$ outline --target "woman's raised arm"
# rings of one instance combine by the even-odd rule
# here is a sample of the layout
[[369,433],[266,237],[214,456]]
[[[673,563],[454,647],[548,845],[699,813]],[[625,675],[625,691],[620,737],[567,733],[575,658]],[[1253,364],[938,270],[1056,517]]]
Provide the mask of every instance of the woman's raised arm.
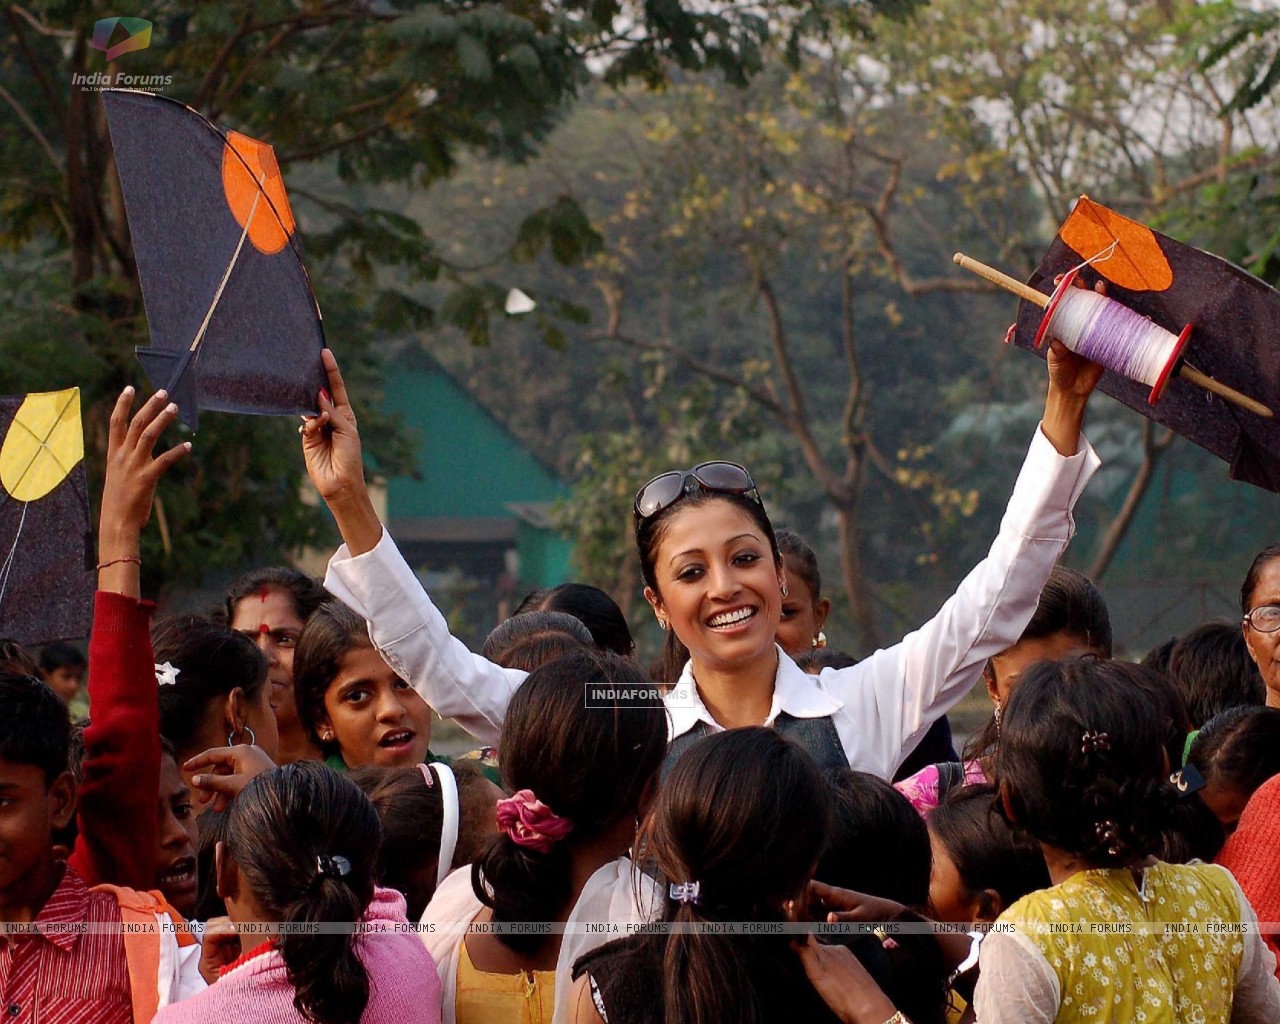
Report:
[[450,634],[447,622],[432,602],[379,520],[364,479],[360,439],[348,392],[332,352],[326,349],[322,354],[330,388],[319,396],[320,415],[303,419],[303,455],[309,475],[336,519],[344,544],[331,559],[325,579],[326,588],[369,622],[371,639],[393,670],[408,682],[441,717],[452,718],[483,743],[496,744],[511,695],[527,675],[522,671],[505,669],[470,651],[462,642]]

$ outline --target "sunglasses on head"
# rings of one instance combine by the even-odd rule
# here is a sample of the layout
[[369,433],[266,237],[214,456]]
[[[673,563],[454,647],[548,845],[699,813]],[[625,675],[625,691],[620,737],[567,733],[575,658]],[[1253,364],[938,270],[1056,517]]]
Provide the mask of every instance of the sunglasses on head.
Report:
[[634,505],[634,513],[638,522],[652,517],[695,490],[721,494],[744,496],[764,507],[753,479],[743,466],[729,462],[714,461],[700,464],[688,470],[667,472],[654,477],[637,492]]

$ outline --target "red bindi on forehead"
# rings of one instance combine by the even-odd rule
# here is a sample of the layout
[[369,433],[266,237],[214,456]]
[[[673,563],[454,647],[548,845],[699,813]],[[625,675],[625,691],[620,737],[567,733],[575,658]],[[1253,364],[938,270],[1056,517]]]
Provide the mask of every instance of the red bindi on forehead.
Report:
[[262,635],[267,635],[271,632],[267,623],[261,623],[257,631]]

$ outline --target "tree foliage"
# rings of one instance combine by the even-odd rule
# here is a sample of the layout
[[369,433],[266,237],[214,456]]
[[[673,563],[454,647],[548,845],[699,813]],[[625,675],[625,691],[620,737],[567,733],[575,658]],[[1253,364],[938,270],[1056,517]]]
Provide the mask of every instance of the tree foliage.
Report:
[[[448,178],[468,151],[508,161],[528,161],[597,67],[618,84],[636,76],[658,87],[675,67],[689,73],[710,69],[742,82],[757,68],[759,47],[775,32],[797,41],[838,21],[855,24],[870,11],[909,8],[900,0],[834,5],[812,0],[712,7],[669,0],[463,3],[264,0],[254,4],[176,0],[156,14],[138,3],[46,2],[6,6],[1,102],[12,116],[0,121],[0,238],[7,318],[0,332],[0,388],[14,391],[80,385],[84,391],[92,465],[100,466],[107,404],[123,384],[137,377],[130,350],[145,341],[145,317],[102,105],[84,76],[171,76],[164,90],[208,117],[274,145],[285,171],[330,337],[364,398],[364,423],[379,472],[401,472],[409,468],[409,444],[395,425],[376,416],[377,340],[391,333],[421,330],[442,322],[462,329],[473,342],[486,342],[506,290],[481,267],[460,264],[412,218],[380,202],[377,187],[393,183],[420,192]],[[187,467],[163,484],[157,507],[160,533],[147,539],[147,572],[195,580],[205,568],[275,558],[317,536],[322,519],[296,500],[300,472],[288,424],[212,416]],[[555,195],[543,208],[526,210],[522,227],[501,246],[527,260],[545,249],[556,261],[575,262],[594,252],[599,238],[570,198]],[[123,54],[110,64],[89,43],[95,20],[112,14],[156,17],[150,47]],[[442,284],[436,302],[423,302],[414,286]],[[556,316],[541,315],[546,341],[558,338]],[[580,308],[567,302],[551,313],[581,319]]]

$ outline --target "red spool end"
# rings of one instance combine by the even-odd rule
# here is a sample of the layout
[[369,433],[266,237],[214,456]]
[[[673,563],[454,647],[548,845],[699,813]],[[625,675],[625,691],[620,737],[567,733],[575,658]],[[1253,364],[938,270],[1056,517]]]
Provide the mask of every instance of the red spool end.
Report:
[[1149,405],[1154,405],[1159,401],[1190,338],[1194,325],[1188,324],[1183,329],[1180,335],[1167,363],[1160,373],[1148,399]]
[[1071,285],[1078,271],[1076,268],[1066,274],[1053,293],[1049,303],[1046,308],[1034,340],[1034,346],[1037,350],[1041,348],[1048,325],[1062,297]]

